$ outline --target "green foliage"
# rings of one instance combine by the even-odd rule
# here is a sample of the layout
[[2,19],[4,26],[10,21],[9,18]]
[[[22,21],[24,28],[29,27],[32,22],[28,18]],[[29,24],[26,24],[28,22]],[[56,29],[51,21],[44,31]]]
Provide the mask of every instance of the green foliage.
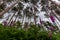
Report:
[[56,33],[58,34],[53,34],[53,36],[57,39],[55,40],[60,40],[60,33]]
[[36,25],[31,25],[31,26],[26,32],[25,30],[21,28],[21,29],[14,28],[8,27],[4,27],[1,23],[0,26],[0,39],[3,40],[56,40],[57,37],[57,40],[59,40],[60,38],[59,39],[60,35],[59,37],[60,33],[59,35],[54,35],[51,37],[48,36],[48,32],[46,31],[40,31],[39,27],[36,27]]

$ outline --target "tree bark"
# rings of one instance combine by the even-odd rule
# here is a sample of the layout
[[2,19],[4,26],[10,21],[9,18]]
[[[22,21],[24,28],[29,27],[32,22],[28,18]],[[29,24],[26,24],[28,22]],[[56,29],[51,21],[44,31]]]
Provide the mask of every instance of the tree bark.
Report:
[[[57,13],[53,10],[50,11],[54,13],[53,14],[60,22],[60,20],[57,16]],[[51,0],[48,0],[57,6],[60,7],[60,5],[55,2]]]
[[60,20],[57,16],[57,15],[53,9],[52,11],[54,16],[60,21]]
[[53,3],[57,6],[60,7],[60,4],[58,4],[54,1],[50,0],[49,1]]
[[18,3],[16,1],[15,3],[11,5],[12,6],[5,8],[0,14],[0,18],[2,16],[11,9]]
[[36,26],[36,13],[34,13],[34,18],[35,24]]
[[36,14],[34,9],[34,5],[32,8],[33,9],[33,13],[35,25],[36,25]]
[[14,12],[14,13],[10,19],[8,23],[9,24],[10,23],[12,19],[15,15],[16,12]]

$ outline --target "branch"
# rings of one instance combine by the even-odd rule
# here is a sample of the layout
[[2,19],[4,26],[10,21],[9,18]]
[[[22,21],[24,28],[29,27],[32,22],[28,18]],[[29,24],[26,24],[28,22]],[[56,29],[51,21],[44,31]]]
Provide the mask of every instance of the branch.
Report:
[[11,5],[12,6],[5,8],[0,14],[0,18],[2,16],[12,8],[18,3],[16,1],[15,3]]
[[57,16],[56,12],[53,10],[52,11],[54,16],[60,21],[60,20]]
[[59,5],[56,1],[48,0],[57,6],[60,7],[60,3]]

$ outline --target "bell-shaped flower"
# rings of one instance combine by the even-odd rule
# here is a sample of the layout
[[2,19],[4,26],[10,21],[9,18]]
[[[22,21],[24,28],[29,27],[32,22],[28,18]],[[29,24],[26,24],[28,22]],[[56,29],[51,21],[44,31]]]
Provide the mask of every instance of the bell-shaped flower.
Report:
[[55,22],[55,20],[54,16],[50,15],[50,18],[52,22]]
[[52,31],[54,31],[54,27],[50,26],[49,29]]

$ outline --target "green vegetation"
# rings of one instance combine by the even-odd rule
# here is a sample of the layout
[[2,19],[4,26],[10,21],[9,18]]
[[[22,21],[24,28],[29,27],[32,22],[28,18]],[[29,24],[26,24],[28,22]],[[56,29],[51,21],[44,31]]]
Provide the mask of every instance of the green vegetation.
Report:
[[[36,25],[31,25],[31,27],[26,30],[25,30],[22,28],[19,29],[10,27],[5,26],[4,28],[4,26],[0,24],[0,39],[3,40],[60,40],[60,34],[58,33],[56,34],[52,33],[52,36],[48,36],[51,34],[47,34],[50,32],[46,31],[41,31],[41,28],[34,26]],[[58,36],[58,34],[59,34],[59,35]]]

